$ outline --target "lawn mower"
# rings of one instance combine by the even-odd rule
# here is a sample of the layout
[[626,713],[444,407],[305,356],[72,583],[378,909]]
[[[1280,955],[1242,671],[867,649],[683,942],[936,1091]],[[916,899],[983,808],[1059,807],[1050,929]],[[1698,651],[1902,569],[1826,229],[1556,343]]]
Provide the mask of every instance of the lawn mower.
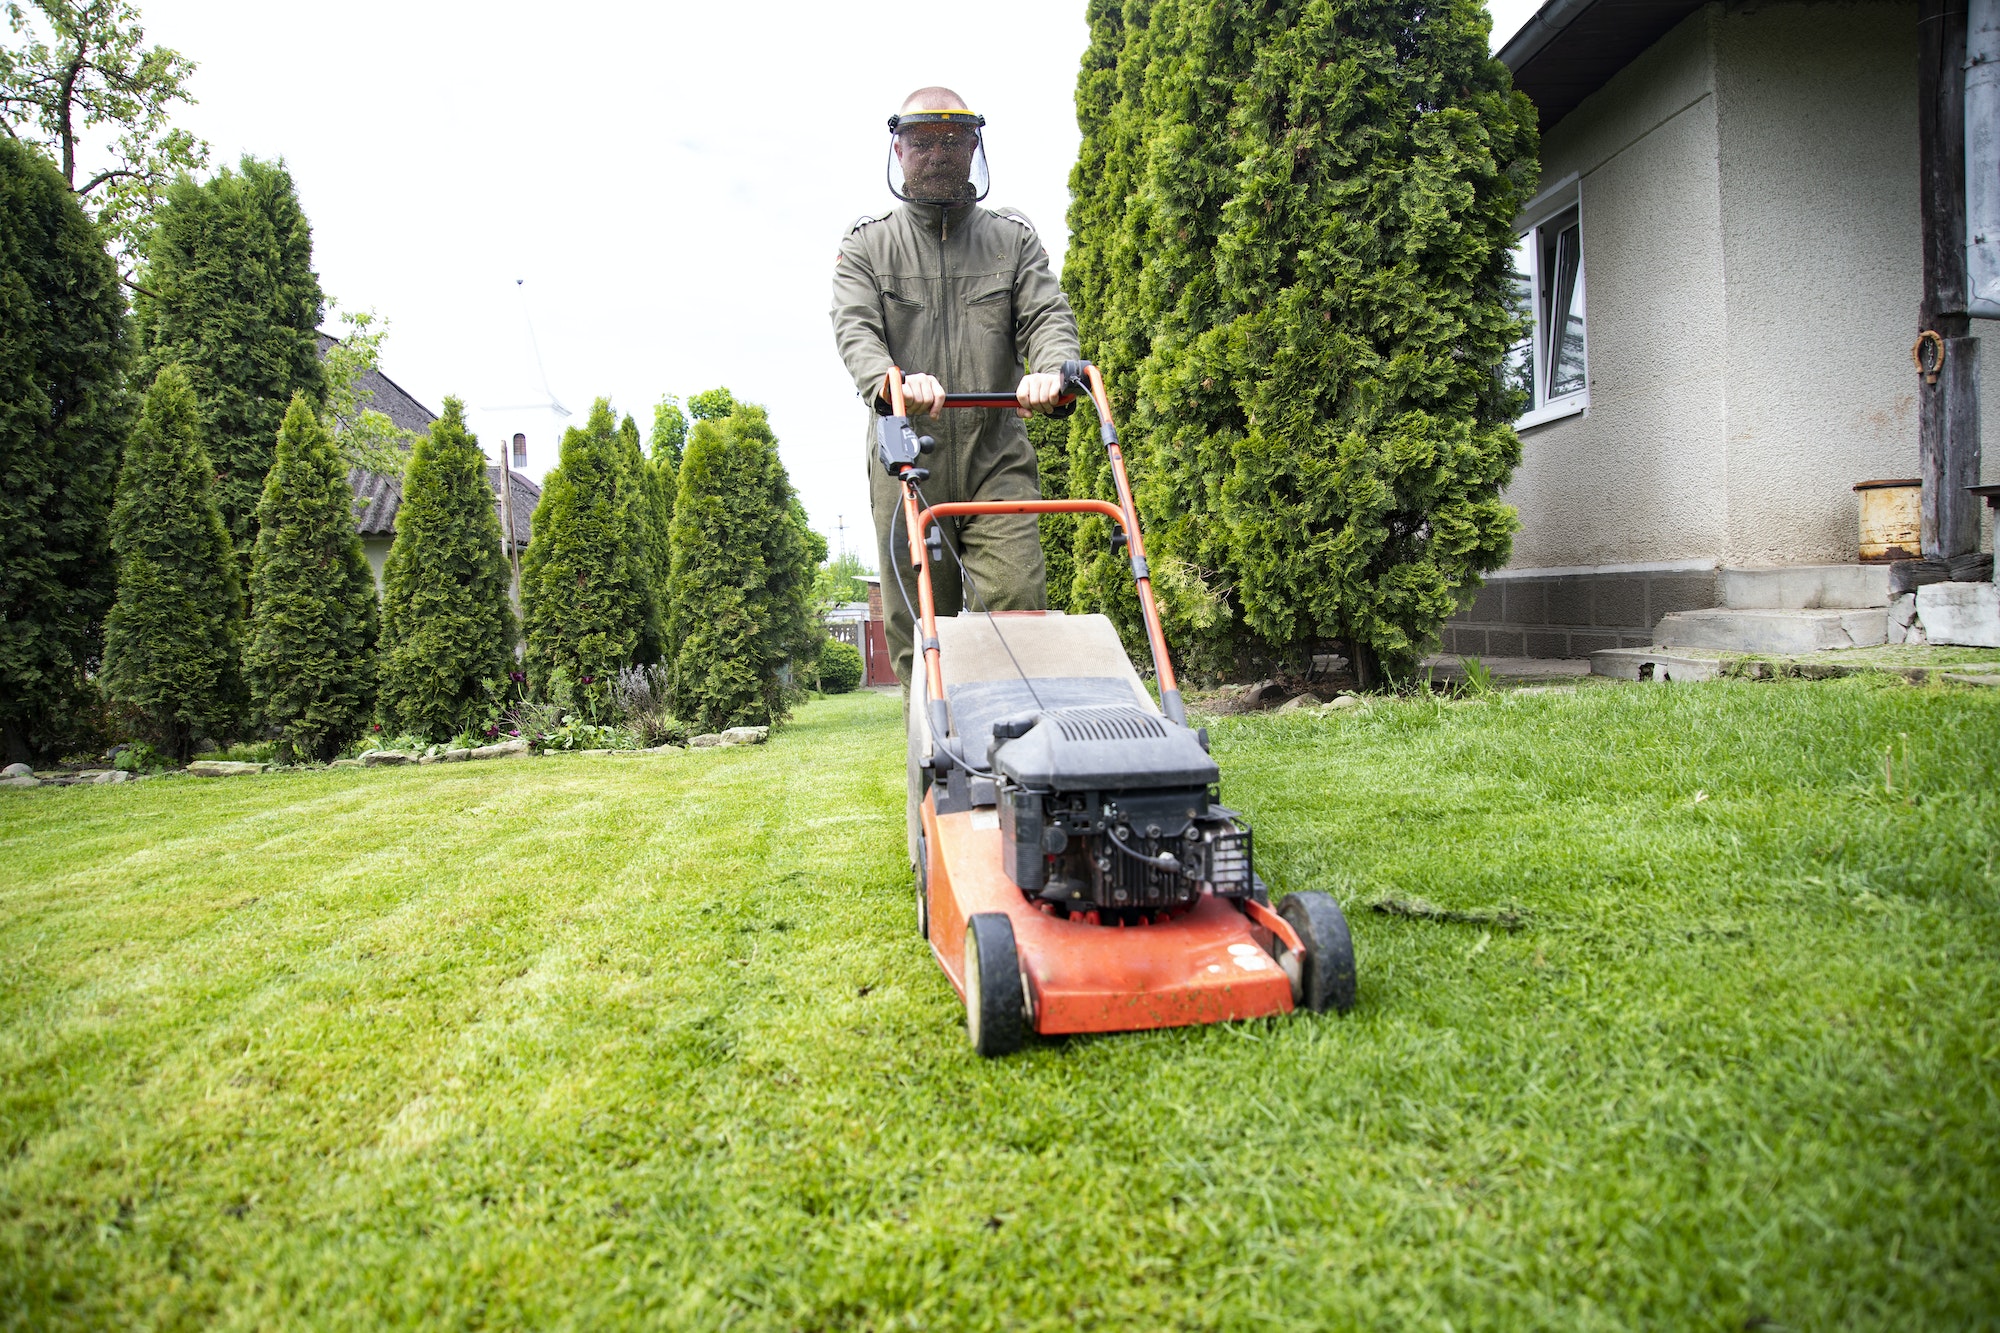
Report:
[[[1030,1032],[1048,1035],[1138,1030],[1351,1007],[1356,983],[1351,937],[1339,904],[1323,892],[1293,892],[1273,907],[1253,865],[1252,833],[1240,813],[1221,804],[1206,730],[1190,729],[1153,595],[1140,527],[1101,372],[1089,362],[1064,363],[1062,405],[1087,397],[1095,408],[1117,498],[928,503],[922,458],[935,444],[910,425],[899,371],[889,373],[890,413],[877,422],[877,461],[901,487],[898,515],[915,578],[922,685],[908,712],[918,927],[965,1005],[968,1033],[981,1056],[1018,1050]],[[1103,516],[1130,563],[1158,690],[1157,702],[1135,670],[1112,622],[1102,615],[972,610],[941,619],[935,614],[931,565],[958,556],[938,520],[980,515],[1055,513]],[[947,394],[944,409],[1014,409],[1012,391]],[[979,601],[968,574],[967,601]]]

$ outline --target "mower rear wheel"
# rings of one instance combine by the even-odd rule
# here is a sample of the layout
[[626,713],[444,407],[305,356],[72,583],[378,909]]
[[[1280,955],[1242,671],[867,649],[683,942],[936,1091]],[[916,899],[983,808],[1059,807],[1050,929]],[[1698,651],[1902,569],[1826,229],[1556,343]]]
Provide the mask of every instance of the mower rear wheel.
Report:
[[927,838],[920,834],[916,846],[915,886],[917,927],[920,937],[928,940],[930,928],[928,898],[928,857]]
[[1342,910],[1330,896],[1322,892],[1312,891],[1287,895],[1277,907],[1278,914],[1292,927],[1306,948],[1301,964],[1300,1006],[1313,1012],[1323,1012],[1330,1008],[1344,1013],[1354,1005],[1356,994],[1356,969],[1351,935]]
[[1015,939],[1010,920],[1004,913],[978,913],[969,918],[965,942],[965,997],[968,1033],[975,1049],[981,1056],[994,1057],[1012,1053],[1022,1046],[1026,1036],[1025,999]]

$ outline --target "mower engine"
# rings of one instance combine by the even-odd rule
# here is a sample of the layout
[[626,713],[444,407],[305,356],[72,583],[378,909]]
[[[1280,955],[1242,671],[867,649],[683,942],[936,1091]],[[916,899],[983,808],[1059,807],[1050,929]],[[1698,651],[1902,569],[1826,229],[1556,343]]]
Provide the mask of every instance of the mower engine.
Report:
[[1087,706],[1052,709],[994,724],[989,766],[995,777],[1004,866],[1010,879],[1027,895],[1074,915],[1093,911],[1106,918],[1166,912],[1190,905],[1204,892],[1237,899],[1254,893],[1250,833],[1237,814],[1214,799],[1219,770],[1207,751],[1206,736],[1137,706]]

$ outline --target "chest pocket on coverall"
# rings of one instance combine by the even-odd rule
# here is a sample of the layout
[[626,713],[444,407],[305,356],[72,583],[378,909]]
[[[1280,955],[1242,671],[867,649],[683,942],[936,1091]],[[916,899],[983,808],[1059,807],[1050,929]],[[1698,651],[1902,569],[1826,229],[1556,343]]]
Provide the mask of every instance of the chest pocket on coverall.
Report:
[[[884,291],[881,297],[888,345],[898,355],[908,357],[912,349],[923,346],[926,322],[925,303],[890,291]],[[938,373],[930,367],[905,365],[905,373]]]
[[1010,347],[1013,339],[1013,308],[1011,287],[999,286],[966,296],[963,301],[965,309],[965,327],[972,338],[985,349],[997,344],[1002,348]]

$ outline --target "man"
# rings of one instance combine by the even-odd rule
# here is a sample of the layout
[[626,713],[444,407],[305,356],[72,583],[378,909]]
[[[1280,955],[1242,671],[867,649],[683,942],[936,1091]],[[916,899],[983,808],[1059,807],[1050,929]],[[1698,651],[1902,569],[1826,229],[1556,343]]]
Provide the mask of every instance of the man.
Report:
[[[864,401],[879,413],[888,413],[887,372],[902,369],[907,410],[938,443],[924,461],[932,476],[922,487],[929,502],[1038,498],[1037,458],[1021,421],[1035,411],[1052,410],[1061,392],[1060,363],[1080,356],[1075,320],[1031,223],[1016,210],[981,208],[986,173],[979,118],[948,88],[928,87],[911,94],[893,119],[889,185],[904,204],[885,217],[861,217],[842,242],[836,263],[831,315],[838,349]],[[945,539],[960,553],[978,596],[965,588],[950,554],[931,568],[938,616],[951,616],[966,607],[996,611],[1045,608],[1045,572],[1035,515],[991,515],[947,524]],[[897,484],[875,465],[872,422],[865,447],[881,563],[887,637],[896,674],[906,687],[912,682],[914,585]],[[941,410],[945,393],[1002,390],[1014,385],[1018,410]]]

